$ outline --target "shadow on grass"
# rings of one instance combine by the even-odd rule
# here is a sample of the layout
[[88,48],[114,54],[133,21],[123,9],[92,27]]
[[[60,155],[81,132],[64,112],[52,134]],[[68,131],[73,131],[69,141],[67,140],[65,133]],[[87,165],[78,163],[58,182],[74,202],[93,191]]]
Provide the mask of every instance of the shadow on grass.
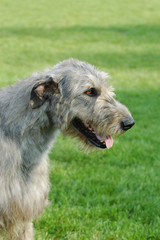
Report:
[[160,69],[160,54],[154,52],[148,51],[144,53],[129,52],[120,54],[115,52],[111,53],[105,52],[104,50],[104,53],[85,53],[78,53],[74,54],[73,52],[73,57],[80,58],[78,59],[84,60],[84,59],[90,62],[96,66],[96,65],[100,66],[104,68],[125,69],[129,68],[130,69],[146,69],[146,68],[151,70],[156,69],[154,70]]
[[0,28],[0,33],[1,37],[10,36],[23,36],[21,37],[29,36],[41,38],[55,38],[55,39],[60,37],[71,38],[75,35],[79,36],[84,34],[85,35],[81,37],[83,38],[87,38],[88,37],[93,40],[99,39],[102,41],[106,41],[106,37],[108,36],[112,39],[112,33],[115,39],[116,39],[117,36],[124,36],[128,39],[134,40],[134,41],[150,43],[160,42],[160,26],[158,25],[126,25],[122,26],[115,26],[105,27],[83,26],[62,27],[46,28],[26,28],[20,27],[4,28]]
[[[147,43],[151,45],[160,42],[160,27],[157,25],[133,25],[131,26],[116,26],[104,27],[82,26],[46,28],[24,28],[20,27],[14,28],[0,28],[0,34],[1,38],[6,37],[20,37],[24,38],[28,37],[39,38],[45,39],[45,38],[53,40],[53,47],[53,51],[48,51],[44,48],[39,49],[35,46],[32,50],[25,48],[24,49],[21,54],[23,55],[23,62],[28,56],[32,59],[38,63],[42,58],[53,65],[53,60],[55,56],[60,60],[71,57],[78,58],[82,60],[88,61],[97,66],[119,69],[129,68],[132,69],[149,69],[154,70],[160,69],[160,55],[155,48],[150,49],[142,47],[142,51],[138,50],[139,51],[132,50],[132,46],[136,47],[140,44]],[[87,46],[85,45],[88,43],[94,49],[94,43],[98,44],[102,44],[101,50],[95,50],[86,51]],[[116,51],[116,45],[120,43],[122,47],[128,46],[130,50],[125,50],[125,52],[120,53]],[[105,48],[107,43],[115,44],[115,49],[113,46],[112,52]],[[61,44],[61,50],[57,53],[54,49],[59,48],[58,42]],[[17,58],[18,64],[21,64],[21,58]],[[78,46],[78,49],[74,47],[74,46]]]
[[[76,58],[82,61],[86,61],[98,67],[103,68],[107,68],[107,69],[111,68],[119,70],[139,69],[141,70],[146,69],[150,71],[151,71],[155,70],[156,72],[160,70],[160,55],[157,51],[157,53],[148,50],[145,52],[134,52],[121,53],[113,52],[111,53],[106,50],[104,50],[102,54],[102,52],[97,52],[97,53],[90,51],[86,52],[85,50],[78,51],[77,49],[73,50],[68,48],[66,44],[65,47],[61,48],[60,52],[54,51],[54,49],[51,51],[46,51],[44,48],[43,50],[35,47],[34,50],[26,49],[22,52],[23,58],[16,57],[16,66],[24,63],[24,61],[28,61],[28,58],[35,61],[37,64],[42,62],[42,57],[44,62],[51,65],[51,66],[58,61],[62,61],[65,59],[72,58],[70,57]],[[15,59],[14,60],[12,64],[14,65]]]

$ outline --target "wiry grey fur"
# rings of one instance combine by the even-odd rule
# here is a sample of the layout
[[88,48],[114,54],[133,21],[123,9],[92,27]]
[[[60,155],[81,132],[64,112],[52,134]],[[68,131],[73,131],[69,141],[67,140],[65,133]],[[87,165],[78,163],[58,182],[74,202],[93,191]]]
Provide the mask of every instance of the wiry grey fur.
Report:
[[[131,118],[131,115],[127,108],[114,99],[113,89],[108,85],[107,80],[108,76],[106,73],[99,71],[94,67],[87,63],[73,59],[69,59],[58,64],[51,69],[32,76],[6,88],[0,89],[0,229],[6,235],[6,239],[28,240],[33,239],[32,226],[32,220],[40,215],[47,204],[47,200],[49,188],[48,173],[48,153],[51,148],[59,130],[64,134],[70,134],[74,136],[78,136],[86,145],[93,146],[88,140],[73,127],[72,122],[73,118],[77,117],[93,127],[99,135],[104,136],[124,133],[120,123],[127,118]],[[86,91],[91,88],[95,88],[98,93],[98,97],[91,97],[86,94]]]

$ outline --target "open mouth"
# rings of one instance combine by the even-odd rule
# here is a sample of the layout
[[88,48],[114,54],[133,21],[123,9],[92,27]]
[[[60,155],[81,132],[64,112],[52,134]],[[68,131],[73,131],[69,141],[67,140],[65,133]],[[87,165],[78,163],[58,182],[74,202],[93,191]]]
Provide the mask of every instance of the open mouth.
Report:
[[100,136],[96,134],[95,130],[89,125],[88,125],[84,122],[82,121],[78,118],[74,118],[72,122],[73,126],[82,134],[88,139],[88,141],[97,147],[102,148],[106,148],[108,149],[112,147],[113,145],[113,138],[109,135],[108,135],[105,137]]

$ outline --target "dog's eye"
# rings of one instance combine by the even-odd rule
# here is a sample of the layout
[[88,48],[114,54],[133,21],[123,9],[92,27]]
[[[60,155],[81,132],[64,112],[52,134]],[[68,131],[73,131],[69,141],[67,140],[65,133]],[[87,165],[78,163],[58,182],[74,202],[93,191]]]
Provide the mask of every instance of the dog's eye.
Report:
[[92,88],[88,90],[84,93],[87,94],[89,96],[97,96],[97,90],[94,88]]

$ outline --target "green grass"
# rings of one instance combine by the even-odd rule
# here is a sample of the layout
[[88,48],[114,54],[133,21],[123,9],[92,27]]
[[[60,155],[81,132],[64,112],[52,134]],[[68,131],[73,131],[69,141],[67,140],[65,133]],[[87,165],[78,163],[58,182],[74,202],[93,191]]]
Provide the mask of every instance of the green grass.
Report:
[[119,1],[113,0],[84,0],[86,1],[62,0],[57,1],[45,0],[34,1],[28,0],[24,1],[16,0],[1,0],[0,29],[0,63],[1,67],[0,76],[0,86],[6,86],[21,78],[29,76],[33,72],[49,67],[66,58],[73,57],[86,61],[109,73],[112,77],[110,82],[116,89],[117,98],[128,106],[134,117],[136,124],[130,131],[116,140],[112,149],[92,154],[86,155],[81,151],[76,141],[69,138],[59,137],[50,155],[50,171],[51,189],[49,198],[51,203],[44,213],[40,221],[35,223],[35,239],[78,240],[160,240],[160,145],[160,31],[160,16],[159,12],[160,6],[160,1],[156,0],[149,1],[143,0],[132,1],[128,0]]

